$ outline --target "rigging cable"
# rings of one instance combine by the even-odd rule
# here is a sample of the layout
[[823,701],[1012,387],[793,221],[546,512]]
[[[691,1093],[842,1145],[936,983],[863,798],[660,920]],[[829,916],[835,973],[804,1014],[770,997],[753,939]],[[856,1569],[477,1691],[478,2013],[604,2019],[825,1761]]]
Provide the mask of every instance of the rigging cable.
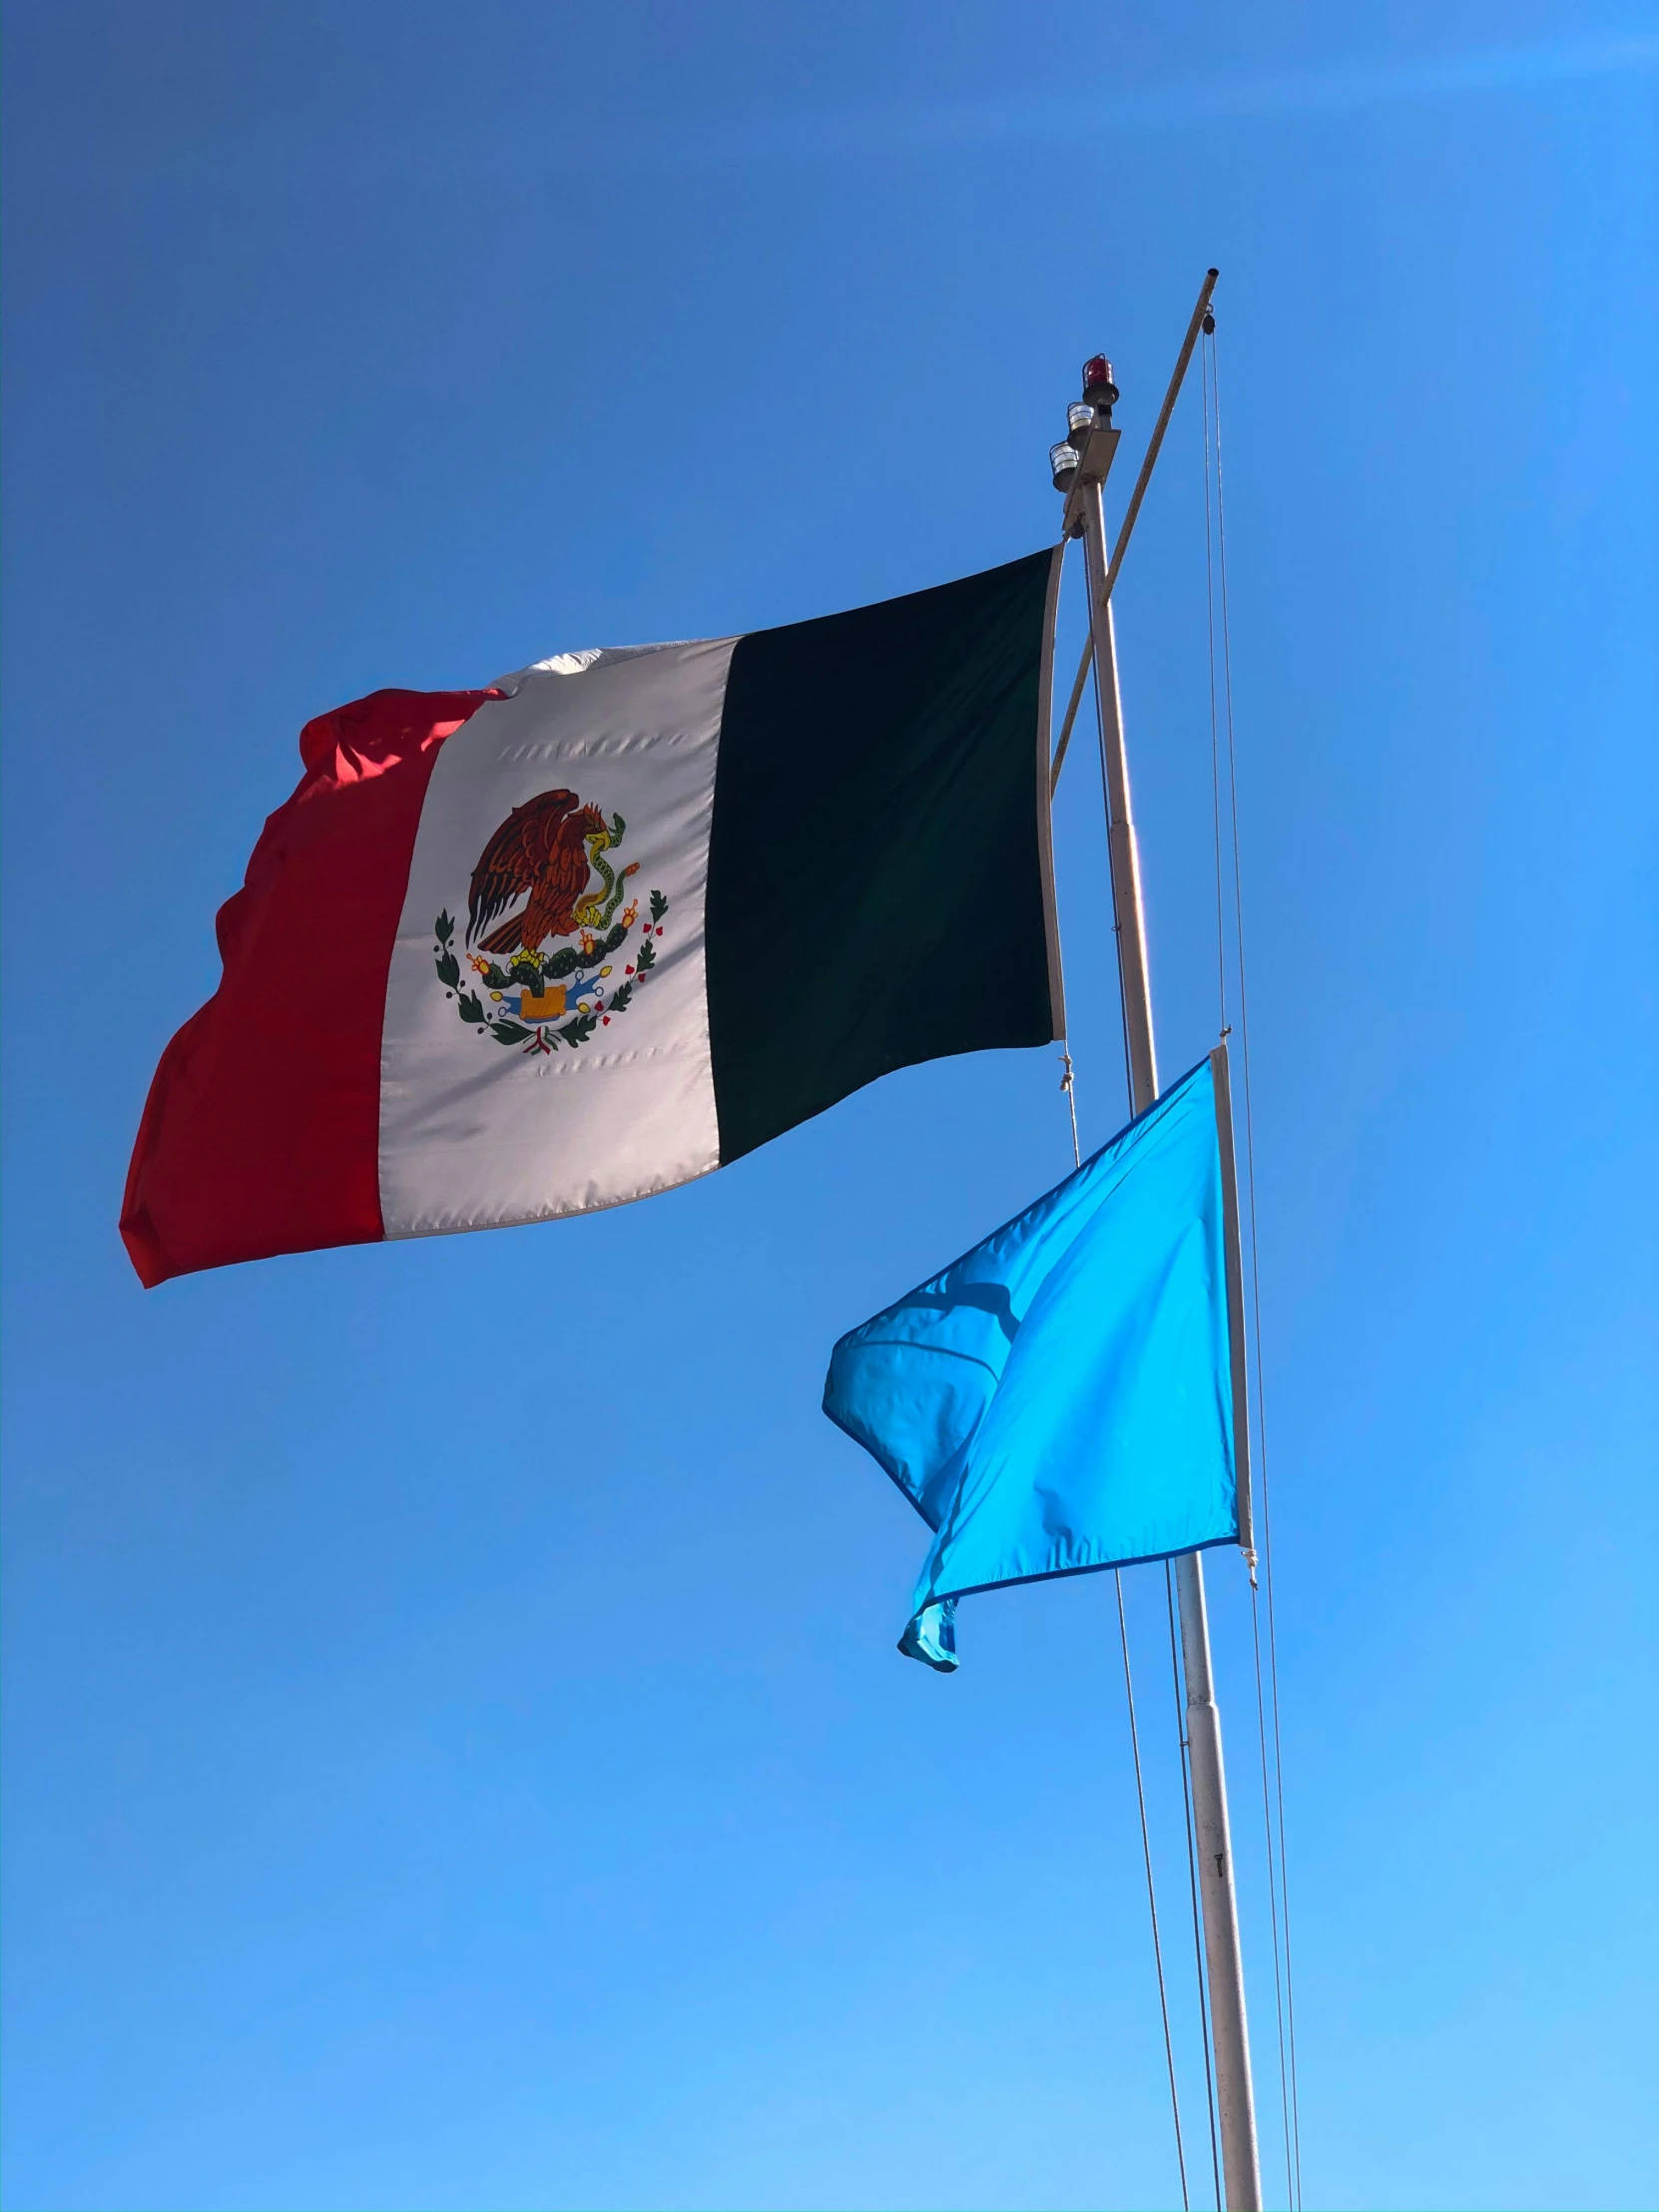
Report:
[[1113,1569],[1143,1851],[1170,2091],[1174,2120],[1183,2212],[1191,2212],[1174,2054],[1155,1895],[1152,1858],[1136,1720],[1121,1571]]
[[1208,2022],[1208,1994],[1200,1927],[1196,1845],[1194,1830],[1190,1765],[1190,1744],[1185,1723],[1185,1710],[1177,1633],[1173,1575],[1169,1560],[1164,1560],[1171,1664],[1186,1834],[1195,1970],[1208,2107],[1210,2139],[1216,2205],[1219,2211],[1223,2204],[1216,2116],[1214,2065]]
[[[1216,491],[1212,453],[1212,359],[1214,314],[1207,317],[1201,354],[1209,700],[1216,907],[1216,945],[1219,1031],[1224,1039],[1229,1033],[1227,994],[1220,725],[1217,683]],[[1295,2206],[1296,2194],[1292,2174],[1292,2127],[1288,2087],[1286,2008],[1280,1934],[1280,1883],[1276,1876],[1276,1845],[1270,1799],[1270,1763],[1267,1744],[1256,1558],[1250,1557],[1253,1651],[1274,1982],[1282,2137],[1285,2151],[1287,2202]],[[1229,790],[1236,795],[1231,741],[1229,745]],[[1236,805],[1234,809],[1235,860],[1237,856]],[[1265,1521],[1263,1559],[1268,1558]]]
[[[1288,1871],[1285,1838],[1283,1761],[1266,1421],[1247,972],[1233,696],[1219,376],[1214,317],[1207,317],[1203,363],[1206,405],[1206,537],[1209,568],[1210,473],[1209,456],[1211,422],[1214,428],[1216,570],[1219,586],[1222,639],[1222,691],[1230,820],[1234,931],[1238,968],[1254,1338],[1253,1363],[1256,1391],[1256,1428],[1263,1525],[1262,1557],[1268,1633],[1267,1699],[1264,1711],[1260,1607],[1256,1576],[1252,1574],[1252,1621],[1274,1954],[1288,2194],[1293,2207],[1301,2208],[1303,2191]],[[1216,794],[1218,920],[1221,896],[1219,775]],[[1215,711],[1214,593],[1211,618],[1212,718]],[[1268,1741],[1271,1714],[1272,1780],[1270,1801]],[[1280,1923],[1283,1918],[1283,1994],[1281,1998]],[[1223,965],[1223,1026],[1225,1031],[1225,970]],[[1277,1844],[1277,1905],[1274,1897]]]
[[1215,318],[1210,314],[1201,353],[1205,519],[1206,595],[1216,909],[1216,947],[1220,1035],[1228,1035],[1223,884],[1221,782],[1215,626],[1215,592],[1212,545],[1210,420],[1211,416],[1209,357]]

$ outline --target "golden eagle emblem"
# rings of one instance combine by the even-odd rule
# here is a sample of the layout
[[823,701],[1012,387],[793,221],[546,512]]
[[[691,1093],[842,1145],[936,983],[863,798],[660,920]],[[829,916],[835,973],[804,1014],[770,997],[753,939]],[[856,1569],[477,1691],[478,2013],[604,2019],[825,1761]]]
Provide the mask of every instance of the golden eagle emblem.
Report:
[[[648,892],[648,919],[640,923],[640,896],[629,897],[627,882],[640,871],[637,860],[617,870],[606,857],[624,842],[626,824],[561,787],[516,806],[489,838],[470,876],[467,899],[466,958],[478,982],[464,990],[453,917],[445,909],[434,922],[434,970],[465,1024],[540,1060],[563,1045],[575,1050],[629,1007],[638,985],[655,967],[669,901],[659,889]],[[640,934],[619,980],[613,955],[623,951],[638,925]]]

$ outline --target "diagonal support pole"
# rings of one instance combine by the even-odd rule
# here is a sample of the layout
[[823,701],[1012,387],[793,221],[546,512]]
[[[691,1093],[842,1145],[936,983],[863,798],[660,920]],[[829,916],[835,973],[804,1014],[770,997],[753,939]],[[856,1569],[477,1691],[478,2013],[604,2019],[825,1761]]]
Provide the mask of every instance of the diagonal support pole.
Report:
[[[1100,605],[1103,612],[1110,598],[1199,335],[1208,311],[1220,271],[1209,269],[1196,304],[1126,511],[1101,592]],[[1093,653],[1092,635],[1085,643],[1063,721],[1051,768],[1050,794],[1052,799],[1067,751]]]

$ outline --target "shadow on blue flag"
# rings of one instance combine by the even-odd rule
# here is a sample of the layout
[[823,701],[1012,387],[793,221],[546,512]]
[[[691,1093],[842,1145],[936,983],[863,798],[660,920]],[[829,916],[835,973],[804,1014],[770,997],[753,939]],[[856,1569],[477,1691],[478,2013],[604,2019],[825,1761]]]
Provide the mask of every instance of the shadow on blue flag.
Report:
[[944,1672],[955,1669],[955,1601],[974,1591],[1154,1559],[1229,1541],[1250,1545],[1242,1288],[1225,1047],[1219,1047],[1065,1181],[944,1271],[838,1341],[831,1356],[823,1409],[871,1453],[935,1532],[899,1650]]

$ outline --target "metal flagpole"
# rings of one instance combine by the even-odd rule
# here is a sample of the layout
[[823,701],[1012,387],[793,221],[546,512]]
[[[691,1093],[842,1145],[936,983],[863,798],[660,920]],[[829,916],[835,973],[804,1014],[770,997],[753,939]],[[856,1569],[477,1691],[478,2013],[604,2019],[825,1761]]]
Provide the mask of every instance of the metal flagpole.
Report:
[[[1123,728],[1112,607],[1106,587],[1111,570],[1101,491],[1121,434],[1111,426],[1111,408],[1119,396],[1107,360],[1098,356],[1086,365],[1084,398],[1071,409],[1069,447],[1081,453],[1074,465],[1061,445],[1051,455],[1056,485],[1067,490],[1065,532],[1082,537],[1085,552],[1121,996],[1133,1111],[1138,1114],[1156,1102],[1158,1086],[1144,914]],[[1175,1560],[1212,2039],[1214,2052],[1227,2212],[1261,2212],[1262,2194],[1219,1710],[1215,1700],[1201,1556],[1190,1551]]]

